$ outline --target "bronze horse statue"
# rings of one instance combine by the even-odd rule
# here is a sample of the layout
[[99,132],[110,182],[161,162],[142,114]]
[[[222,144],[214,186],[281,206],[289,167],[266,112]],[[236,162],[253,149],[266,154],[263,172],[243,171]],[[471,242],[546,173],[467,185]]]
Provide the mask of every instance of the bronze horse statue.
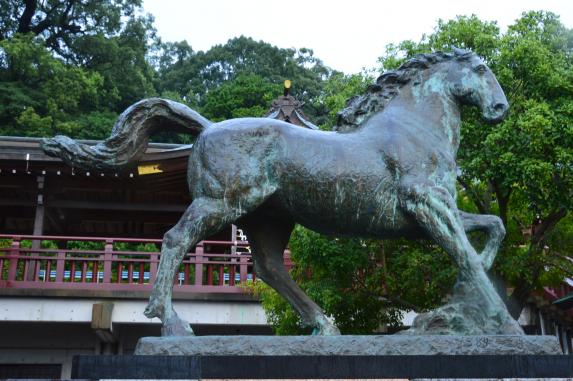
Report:
[[[233,223],[245,230],[249,240],[258,275],[293,305],[304,323],[315,328],[315,334],[329,335],[339,334],[339,330],[293,280],[283,266],[282,255],[296,222],[323,234],[384,238],[403,237],[432,239],[447,252],[460,270],[453,299],[445,306],[418,317],[411,332],[422,333],[503,334],[522,334],[521,328],[511,317],[487,276],[505,231],[500,219],[496,216],[476,215],[459,211],[456,205],[456,155],[460,141],[460,105],[465,104],[479,107],[485,120],[495,124],[505,117],[509,107],[505,96],[494,75],[478,56],[468,51],[456,49],[451,53],[421,54],[408,61],[395,71],[384,73],[363,95],[352,98],[339,114],[337,131],[329,132],[309,130],[268,118],[242,118],[212,123],[184,105],[157,98],[143,100],[131,106],[118,119],[109,138],[94,146],[83,145],[61,135],[43,142],[44,151],[76,167],[115,171],[135,163],[144,152],[149,136],[159,130],[185,131],[197,135],[189,157],[188,180],[192,202],[177,224],[164,235],[159,270],[145,315],[162,319],[164,335],[192,333],[188,324],[172,309],[173,278],[184,256],[194,245]],[[485,247],[479,255],[467,239],[466,232],[482,229],[487,236]]]

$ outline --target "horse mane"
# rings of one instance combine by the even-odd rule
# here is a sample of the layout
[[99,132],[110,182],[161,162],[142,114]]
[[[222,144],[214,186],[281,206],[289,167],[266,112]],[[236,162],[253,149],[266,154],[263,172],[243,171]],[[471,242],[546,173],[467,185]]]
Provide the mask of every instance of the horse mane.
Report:
[[431,53],[419,54],[410,59],[404,63],[397,69],[393,71],[389,71],[379,76],[375,83],[369,86],[364,94],[355,96],[347,100],[345,108],[338,112],[337,117],[337,123],[332,130],[343,133],[355,131],[373,114],[382,110],[388,103],[392,99],[400,92],[400,88],[410,82],[420,72],[425,70],[438,63],[454,59],[459,60],[468,60],[474,53],[468,50],[454,48],[453,53],[447,53],[439,51]]

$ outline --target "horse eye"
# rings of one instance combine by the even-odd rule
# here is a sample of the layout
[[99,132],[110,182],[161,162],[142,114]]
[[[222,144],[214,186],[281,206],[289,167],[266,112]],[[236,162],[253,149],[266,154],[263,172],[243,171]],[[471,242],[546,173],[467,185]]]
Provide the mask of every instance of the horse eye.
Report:
[[485,73],[487,69],[485,65],[481,64],[477,66],[474,69],[475,72],[480,74],[484,74]]

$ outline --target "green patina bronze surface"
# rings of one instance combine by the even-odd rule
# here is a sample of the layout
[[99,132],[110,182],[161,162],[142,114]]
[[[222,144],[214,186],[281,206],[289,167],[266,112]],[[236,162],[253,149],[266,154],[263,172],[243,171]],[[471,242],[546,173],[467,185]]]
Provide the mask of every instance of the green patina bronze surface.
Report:
[[[317,334],[332,335],[340,333],[322,311],[293,281],[283,266],[282,255],[295,222],[325,234],[383,238],[403,237],[432,239],[445,250],[459,268],[459,278],[450,301],[436,310],[419,316],[407,334],[523,334],[521,328],[510,316],[487,276],[505,232],[500,219],[495,216],[469,214],[458,210],[456,204],[456,155],[460,138],[460,104],[479,106],[485,119],[493,123],[501,121],[508,111],[507,100],[495,77],[484,63],[472,52],[456,50],[452,52],[419,55],[393,72],[385,73],[362,95],[349,100],[347,107],[339,113],[337,132],[325,132],[300,128],[277,120],[262,118],[244,118],[212,123],[181,104],[161,99],[146,99],[132,106],[120,116],[109,139],[91,148],[61,136],[43,141],[47,154],[60,157],[72,166],[115,171],[136,162],[152,133],[160,129],[174,129],[198,135],[189,157],[188,180],[193,201],[178,223],[165,234],[157,279],[145,315],[163,320],[165,335],[188,334],[191,328],[173,310],[171,301],[173,278],[185,253],[198,242],[234,223],[244,229],[249,237],[258,275],[291,303],[308,325],[313,326]],[[478,254],[467,239],[466,232],[484,230],[488,238],[484,251]]]

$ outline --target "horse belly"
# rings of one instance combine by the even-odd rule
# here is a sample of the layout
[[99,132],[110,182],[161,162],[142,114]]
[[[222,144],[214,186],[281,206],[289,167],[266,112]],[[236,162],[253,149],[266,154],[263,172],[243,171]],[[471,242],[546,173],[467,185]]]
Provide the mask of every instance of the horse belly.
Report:
[[395,192],[389,190],[369,189],[358,190],[356,186],[343,192],[335,187],[328,192],[323,189],[322,191],[311,188],[298,192],[301,197],[293,197],[292,192],[283,199],[286,203],[286,207],[295,221],[312,230],[331,235],[344,236],[355,236],[385,238],[408,236],[415,234],[418,229],[414,219],[402,210]]

